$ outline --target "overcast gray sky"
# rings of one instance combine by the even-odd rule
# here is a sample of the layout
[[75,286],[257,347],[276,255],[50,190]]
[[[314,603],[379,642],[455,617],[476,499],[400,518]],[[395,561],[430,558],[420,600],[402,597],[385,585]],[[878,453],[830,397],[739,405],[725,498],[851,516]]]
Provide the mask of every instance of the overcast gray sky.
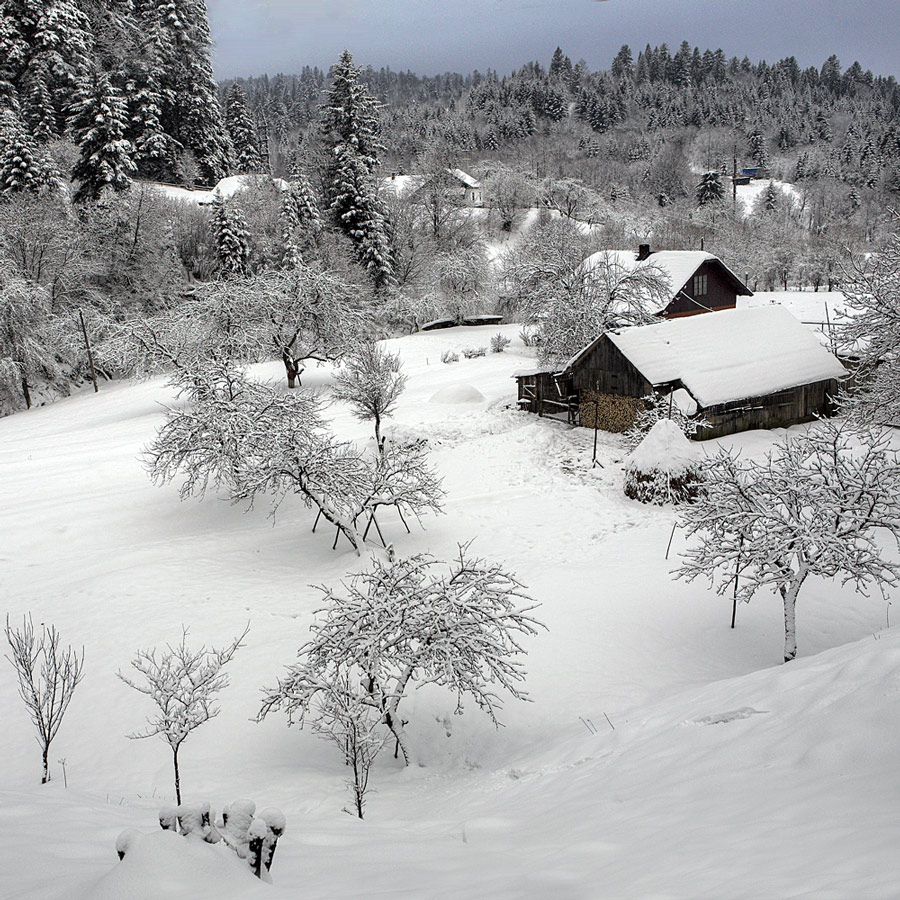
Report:
[[299,71],[304,64],[328,67],[346,46],[359,64],[427,74],[493,68],[504,74],[535,58],[546,64],[558,44],[574,61],[584,57],[592,69],[606,68],[620,45],[628,43],[635,54],[647,44],[667,43],[674,50],[683,39],[704,49],[721,47],[727,55],[772,61],[794,54],[802,65],[819,65],[834,52],[845,67],[856,60],[877,74],[900,75],[900,0],[673,0],[207,0],[215,45],[214,61],[217,77]]

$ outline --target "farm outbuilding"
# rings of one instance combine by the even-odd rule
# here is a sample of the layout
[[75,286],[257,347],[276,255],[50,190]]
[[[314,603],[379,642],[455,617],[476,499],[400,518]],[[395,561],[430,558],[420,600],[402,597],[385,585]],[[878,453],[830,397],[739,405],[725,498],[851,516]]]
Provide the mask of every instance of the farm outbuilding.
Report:
[[669,288],[665,302],[652,312],[663,318],[675,318],[735,308],[738,296],[752,296],[752,292],[718,257],[703,251],[665,250],[653,252],[648,244],[642,244],[637,251],[611,250],[600,251],[587,258],[582,265],[587,272],[604,267],[630,271],[640,267],[651,267],[659,271],[660,275],[668,281]]
[[832,413],[839,382],[848,375],[842,364],[796,319],[779,305],[754,309],[728,310],[705,316],[688,317],[606,333],[579,352],[561,372],[518,373],[520,407],[543,414],[565,412],[570,420],[599,416],[599,427],[614,431],[624,430],[637,414],[640,398],[656,393],[666,395],[683,389],[696,404],[698,413],[709,423],[696,437],[706,439],[756,428],[784,427]]

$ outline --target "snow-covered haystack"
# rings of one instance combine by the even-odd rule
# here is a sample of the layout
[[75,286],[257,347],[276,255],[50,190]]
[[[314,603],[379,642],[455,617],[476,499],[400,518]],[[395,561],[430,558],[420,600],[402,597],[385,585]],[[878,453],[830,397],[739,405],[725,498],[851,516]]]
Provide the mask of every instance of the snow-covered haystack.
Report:
[[439,390],[430,397],[430,402],[444,404],[453,404],[478,403],[486,401],[484,395],[476,388],[469,384],[456,384],[445,386]]
[[657,504],[689,502],[695,499],[702,484],[702,471],[698,451],[675,422],[668,419],[660,419],[652,427],[644,439],[627,459],[624,491],[627,497],[641,502]]

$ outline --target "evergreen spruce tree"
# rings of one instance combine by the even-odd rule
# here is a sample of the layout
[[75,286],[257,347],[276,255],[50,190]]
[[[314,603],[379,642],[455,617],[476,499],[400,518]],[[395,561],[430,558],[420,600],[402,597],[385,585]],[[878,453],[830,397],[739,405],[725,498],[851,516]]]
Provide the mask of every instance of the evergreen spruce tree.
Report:
[[697,186],[696,194],[698,203],[700,207],[722,202],[724,198],[724,188],[720,174],[715,171],[703,173],[700,181]]
[[769,163],[769,155],[767,141],[761,129],[758,127],[753,129],[748,136],[748,142],[750,155],[755,165],[762,168],[767,168]]
[[237,171],[241,173],[259,173],[263,167],[253,123],[248,110],[246,94],[238,83],[233,83],[229,88],[226,95],[226,127],[233,146]]
[[392,282],[392,263],[387,221],[378,198],[375,177],[379,154],[383,149],[379,141],[378,105],[359,80],[361,70],[354,65],[352,55],[345,49],[333,71],[332,82],[320,111],[320,131],[327,154],[323,179],[328,205],[336,223],[353,241],[359,261],[370,273],[377,286],[386,286]]
[[0,150],[0,196],[25,191],[38,192],[42,183],[42,167],[35,155],[33,148],[26,137],[20,134],[4,141]]
[[213,215],[211,226],[219,265],[224,275],[246,275],[249,271],[249,261],[250,255],[248,230],[245,221],[238,211],[229,207],[221,197],[216,197],[213,203]]
[[286,268],[297,268],[303,263],[304,253],[316,240],[322,228],[320,214],[308,180],[303,172],[295,165],[287,190],[283,191],[279,212],[279,221],[282,249],[282,265]]
[[73,101],[70,126],[80,148],[80,156],[73,169],[73,177],[81,182],[74,198],[76,202],[99,199],[105,190],[123,191],[131,186],[131,175],[137,170],[133,160],[134,146],[125,136],[127,124],[126,105],[120,93],[113,87],[106,73],[96,72],[81,81]]
[[164,121],[167,109],[171,109],[174,102],[174,92],[167,85],[167,49],[164,35],[157,19],[151,16],[143,16],[142,25],[146,32],[146,41],[138,58],[132,61],[126,84],[126,94],[129,99],[129,124],[128,135],[135,147],[135,161],[139,173],[154,180],[174,180],[177,168],[177,162],[184,148],[166,129]]
[[35,141],[39,143],[45,143],[58,135],[59,131],[56,112],[48,85],[49,80],[44,73],[41,73],[29,83],[24,105],[24,115],[31,134]]

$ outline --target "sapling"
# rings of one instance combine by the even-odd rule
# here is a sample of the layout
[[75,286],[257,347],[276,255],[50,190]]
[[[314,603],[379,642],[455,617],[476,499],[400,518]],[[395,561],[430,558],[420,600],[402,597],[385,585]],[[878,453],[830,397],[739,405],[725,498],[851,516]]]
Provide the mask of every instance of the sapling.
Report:
[[137,681],[119,671],[117,676],[132,688],[150,697],[156,705],[157,713],[147,718],[148,726],[146,730],[128,735],[130,739],[141,739],[158,735],[167,742],[172,751],[176,802],[181,806],[181,786],[179,764],[179,750],[192,731],[220,713],[214,697],[228,684],[228,677],[221,670],[233,658],[249,631],[249,624],[232,643],[222,649],[202,647],[193,650],[187,646],[187,628],[183,629],[181,642],[173,646],[169,644],[164,651],[158,653],[157,649],[138,650],[131,664],[141,678]]
[[59,729],[76,687],[83,677],[84,649],[79,657],[78,651],[69,646],[63,647],[56,626],[41,624],[39,635],[34,628],[32,618],[28,614],[21,629],[12,628],[7,615],[5,632],[11,653],[6,657],[16,670],[19,687],[19,692],[37,732],[37,740],[41,749],[43,770],[41,784],[51,781],[48,757],[50,746]]

